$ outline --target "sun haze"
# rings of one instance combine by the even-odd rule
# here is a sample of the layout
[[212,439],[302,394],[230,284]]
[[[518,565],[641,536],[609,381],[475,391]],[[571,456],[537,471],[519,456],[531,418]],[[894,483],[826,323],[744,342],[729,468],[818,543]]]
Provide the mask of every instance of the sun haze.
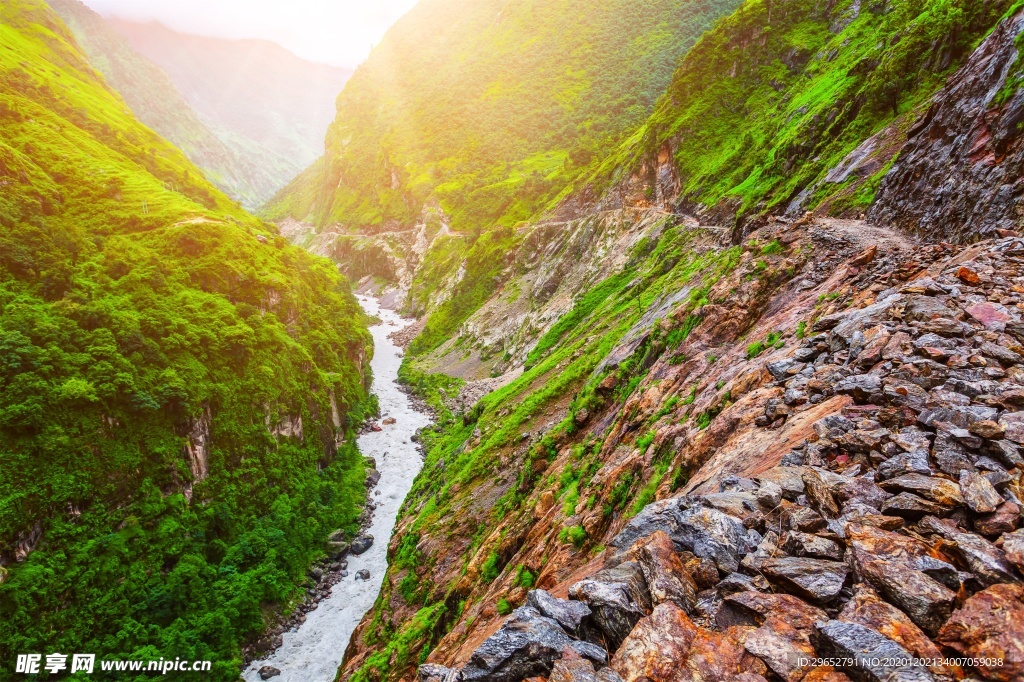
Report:
[[376,0],[371,3],[360,0],[239,0],[83,0],[85,4],[100,13],[138,21],[156,20],[178,31],[228,38],[260,38],[275,41],[303,58],[339,66],[354,67],[365,59],[373,45],[377,43],[389,26],[416,4],[416,0]]

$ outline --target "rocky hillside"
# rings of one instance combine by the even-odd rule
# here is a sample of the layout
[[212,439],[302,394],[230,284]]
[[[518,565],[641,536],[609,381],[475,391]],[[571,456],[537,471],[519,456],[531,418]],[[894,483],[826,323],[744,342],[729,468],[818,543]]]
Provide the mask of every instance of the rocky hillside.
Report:
[[[306,61],[274,43],[258,40],[229,40],[184,34],[155,23],[142,24],[112,18],[107,21],[135,50],[162,69],[188,104],[220,139],[240,153],[247,162],[261,165],[274,179],[274,192],[284,186],[324,152],[324,136],[335,113],[335,98],[351,74],[350,70]],[[269,199],[269,195],[261,194],[261,200]]]
[[[401,264],[406,308],[424,315],[402,376],[440,411],[438,426],[422,435],[427,459],[390,544],[390,567],[379,601],[353,637],[339,679],[468,680],[677,680],[1016,679],[1024,675],[1021,510],[1022,434],[1024,249],[1012,191],[1017,17],[1009,2],[770,3],[754,0],[715,27],[688,53],[650,120],[538,220],[475,234],[453,230],[444,204],[431,205],[407,240],[418,257],[400,259],[401,244],[380,249],[365,265]],[[818,665],[814,659],[863,656],[932,659],[900,670],[858,664]],[[955,187],[959,211],[939,211],[930,201],[938,188]],[[335,258],[364,257],[365,251],[337,250]]]
[[104,19],[77,0],[50,0],[49,4],[69,27],[93,66],[102,73],[108,84],[121,95],[138,119],[183,151],[193,163],[203,170],[209,180],[224,192],[250,209],[258,208],[292,177],[287,172],[274,174],[272,161],[262,154],[257,157],[247,153],[244,147],[232,144],[231,138],[220,139],[200,118],[184,99],[162,69],[138,53]]
[[369,407],[366,394],[369,334],[349,286],[331,263],[296,248],[208,183],[182,153],[137,120],[89,62],[69,29],[43,0],[5,0],[0,6],[0,368],[0,655],[6,680],[17,654],[28,652],[88,652],[127,658],[213,660],[212,680],[237,680],[244,644],[260,638],[276,614],[305,593],[306,570],[324,551],[325,537],[356,532],[365,499],[365,466],[354,444],[355,425]]

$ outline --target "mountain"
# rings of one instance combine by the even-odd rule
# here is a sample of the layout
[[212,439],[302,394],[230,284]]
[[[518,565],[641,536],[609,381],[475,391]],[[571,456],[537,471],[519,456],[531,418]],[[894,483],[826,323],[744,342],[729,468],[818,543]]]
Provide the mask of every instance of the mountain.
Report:
[[366,393],[369,334],[348,284],[332,264],[287,244],[270,226],[247,214],[208,182],[182,153],[134,118],[127,105],[92,67],[68,28],[43,0],[8,0],[0,6],[0,357],[0,655],[6,662],[25,652],[86,652],[127,658],[212,660],[210,679],[237,680],[243,646],[261,637],[277,611],[304,595],[306,572],[330,532],[356,530],[365,499],[364,462],[354,446],[354,428],[369,407]]
[[337,223],[350,230],[371,232],[411,227],[430,199],[450,213],[453,228],[473,230],[497,224],[510,226],[527,218],[579,168],[587,165],[645,117],[670,77],[676,61],[716,19],[736,6],[735,0],[655,0],[590,3],[581,1],[427,0],[396,23],[350,81],[338,99],[338,115],[328,134],[326,156],[272,201],[267,215],[308,220],[320,227]]
[[247,159],[270,166],[281,186],[323,154],[325,133],[335,114],[335,99],[351,72],[346,69],[305,61],[272,42],[259,40],[229,40],[179,33],[156,23],[137,23],[110,17],[109,24],[123,36],[136,51],[161,67],[187,102],[222,140],[244,151]]
[[[941,661],[941,652],[1011,651],[1022,637],[1022,549],[1024,333],[1020,166],[1022,92],[1018,49],[1024,22],[1020,3],[955,0],[747,0],[686,50],[648,117],[534,196],[523,213],[491,212],[476,192],[433,183],[461,161],[417,177],[385,138],[373,201],[355,188],[368,174],[351,175],[365,123],[350,124],[343,105],[332,133],[349,145],[319,162],[271,204],[280,216],[313,220],[319,231],[282,219],[290,237],[333,259],[388,301],[422,317],[401,370],[406,383],[437,410],[437,424],[420,435],[426,462],[398,520],[381,595],[352,638],[338,680],[499,680],[884,679],[892,672],[869,662],[815,668],[814,656],[856,657],[866,650],[898,652],[909,660],[906,679],[1003,679],[1024,673],[1024,665]],[[434,49],[424,40],[406,62],[425,62]],[[516,15],[510,2],[494,26]]]
[[102,73],[108,84],[118,92],[140,120],[183,151],[193,163],[200,167],[212,183],[250,209],[258,208],[291,178],[291,165],[279,161],[273,162],[264,154],[256,155],[243,145],[232,144],[230,138],[221,141],[202,121],[180,94],[162,69],[138,53],[104,19],[77,0],[53,0],[50,4],[72,31],[76,40],[96,68]]

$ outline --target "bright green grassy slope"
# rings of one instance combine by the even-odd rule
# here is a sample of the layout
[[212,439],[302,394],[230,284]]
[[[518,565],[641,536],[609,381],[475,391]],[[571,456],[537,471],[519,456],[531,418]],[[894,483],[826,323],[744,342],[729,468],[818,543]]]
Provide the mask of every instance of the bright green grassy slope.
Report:
[[280,193],[266,210],[269,218],[308,218],[319,225],[336,223],[372,232],[390,224],[407,227],[418,217],[425,198],[436,197],[451,216],[454,230],[474,230],[526,220],[582,168],[612,149],[621,136],[642,122],[670,79],[679,58],[715,20],[735,7],[738,0],[425,0],[397,23],[347,84],[338,101],[338,116],[328,135],[326,156]]
[[[18,652],[87,652],[130,658],[213,659],[215,680],[237,680],[241,642],[261,632],[267,607],[290,600],[329,530],[353,526],[362,504],[364,471],[351,439],[335,449],[331,394],[345,420],[357,419],[366,402],[362,369],[369,339],[356,303],[332,265],[291,246],[208,184],[183,155],[137,121],[88,64],[66,28],[41,0],[4,0],[0,7],[0,519],[0,668],[9,671]],[[184,436],[206,409],[211,416],[208,479],[196,481],[183,454]],[[276,441],[265,425],[284,415],[302,415],[306,441]],[[16,562],[18,541],[35,550]]]
[[[724,206],[726,215],[746,216],[782,209],[804,189],[823,176],[866,139],[926,102],[1012,4],[1012,0],[846,0],[830,4],[813,0],[748,0],[732,15],[708,32],[684,59],[650,120],[601,166],[589,183],[600,191],[671,142],[686,201],[709,207]],[[858,210],[871,204],[884,167],[835,208]],[[812,208],[843,190],[844,186],[818,185],[804,207]]]

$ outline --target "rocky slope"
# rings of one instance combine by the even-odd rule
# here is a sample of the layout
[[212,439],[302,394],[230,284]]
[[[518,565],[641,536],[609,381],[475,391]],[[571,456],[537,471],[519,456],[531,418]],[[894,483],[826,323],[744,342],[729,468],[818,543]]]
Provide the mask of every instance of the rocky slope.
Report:
[[[647,131],[627,142],[609,174],[568,195],[548,218],[489,236],[456,235],[435,241],[413,276],[408,306],[442,316],[469,301],[465,292],[491,281],[494,289],[446,335],[428,318],[404,376],[443,411],[438,426],[423,435],[428,459],[390,545],[391,564],[379,602],[353,638],[339,680],[409,679],[419,662],[423,680],[960,679],[964,674],[1007,681],[1024,675],[1020,538],[1022,366],[1021,307],[1023,243],[1005,217],[1013,201],[987,201],[964,228],[958,217],[908,233],[884,223],[842,219],[854,203],[827,200],[837,192],[864,193],[857,212],[871,207],[876,186],[900,182],[902,163],[920,163],[921,193],[944,182],[942,163],[915,151],[934,112],[915,122],[946,74],[951,77],[930,111],[960,111],[949,93],[969,91],[986,54],[1011,55],[1018,18],[998,19],[1008,6],[972,5],[974,39],[935,43],[930,57],[908,51],[953,6],[898,4],[895,10],[919,17],[912,28],[857,3],[816,7],[750,3],[700,42],[682,65],[683,82],[712,93],[671,91]],[[745,102],[757,125],[778,113],[742,82],[698,82],[699,68],[686,66],[708,45],[728,44],[736,75],[760,58],[780,69],[748,31],[759,22],[780,22],[788,13],[805,19],[780,27],[804,38],[811,24],[848,42],[893,31],[883,47],[923,32],[888,56],[913,61],[933,80],[885,116],[842,118],[843,133],[821,133],[831,100],[818,101],[796,131],[814,145],[790,148],[788,172],[777,168],[747,208],[721,195],[693,193],[754,176],[780,161],[774,146],[727,148],[742,156],[701,177],[685,171],[728,140],[686,135],[664,115],[667,110],[698,127],[715,119],[690,115],[692,102]],[[842,61],[825,50],[777,82],[786,107],[831,82],[817,77],[833,62],[848,70],[843,97],[857,106],[884,59]],[[1003,663],[942,661],[905,669],[816,665],[815,657],[859,656],[867,651],[886,656],[1001,658]],[[944,114],[944,138],[954,151],[977,118]],[[1014,156],[992,158],[1010,164],[972,182],[984,195],[986,178],[1011,176]],[[1004,100],[1012,103],[1017,81],[1006,77]],[[908,199],[903,204],[923,212],[928,202]]]
[[104,19],[77,0],[50,0],[49,4],[61,17],[71,30],[93,66],[102,73],[108,84],[117,91],[140,120],[184,152],[189,159],[203,170],[212,183],[251,210],[259,207],[289,179],[290,175],[275,175],[272,170],[273,165],[265,155],[254,156],[228,139],[221,139],[204,123],[184,99],[161,68],[138,53]]

